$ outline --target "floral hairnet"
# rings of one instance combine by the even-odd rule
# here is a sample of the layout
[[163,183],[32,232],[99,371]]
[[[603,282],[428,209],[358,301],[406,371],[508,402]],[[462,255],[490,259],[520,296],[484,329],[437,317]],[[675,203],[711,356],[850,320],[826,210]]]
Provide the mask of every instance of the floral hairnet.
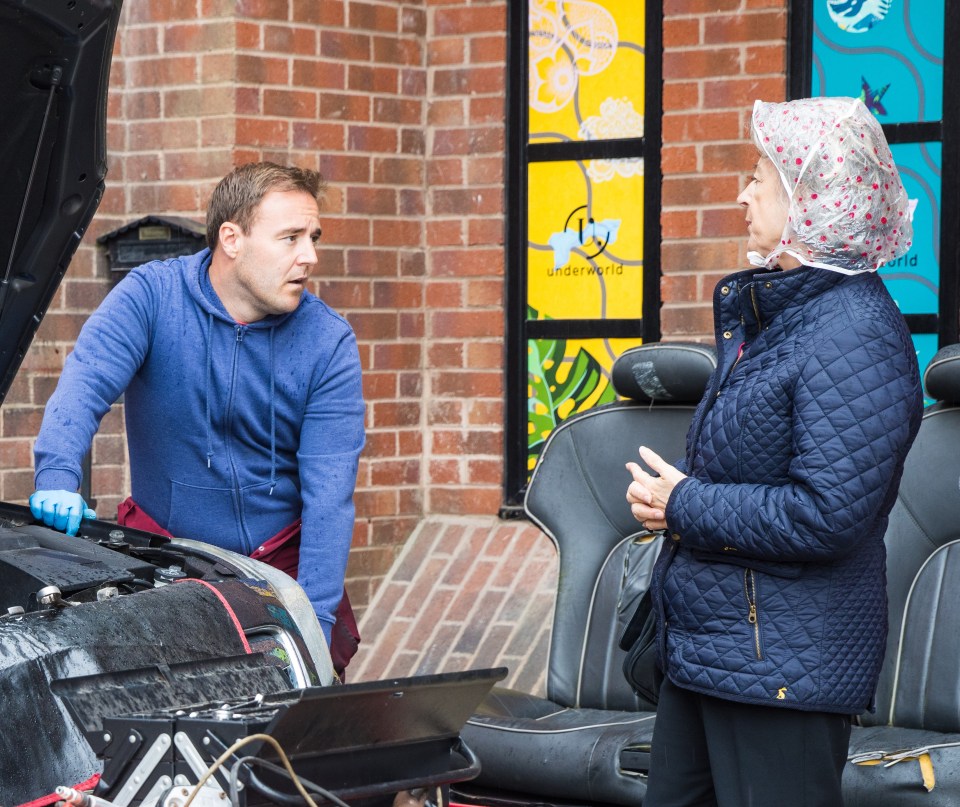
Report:
[[771,266],[786,252],[806,264],[847,273],[872,271],[906,253],[912,244],[911,206],[880,124],[859,99],[841,97],[801,99],[784,103],[755,102],[752,118],[752,136],[761,154],[769,158],[777,169],[789,200],[788,220],[779,246],[766,257],[750,255],[753,264]]

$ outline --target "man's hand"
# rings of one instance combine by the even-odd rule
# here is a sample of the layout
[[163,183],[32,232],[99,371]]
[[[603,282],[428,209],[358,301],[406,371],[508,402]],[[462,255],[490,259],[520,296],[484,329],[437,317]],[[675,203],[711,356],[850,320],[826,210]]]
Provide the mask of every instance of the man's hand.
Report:
[[87,507],[79,493],[62,490],[50,490],[42,491],[38,490],[33,493],[29,500],[29,505],[34,518],[40,520],[46,525],[72,536],[77,534],[82,519],[93,519],[97,517],[95,511]]
[[651,476],[636,463],[630,462],[625,465],[633,478],[627,490],[626,499],[630,503],[632,514],[647,529],[651,531],[666,529],[665,511],[672,489],[686,476],[644,445],[639,448],[640,458],[659,476]]

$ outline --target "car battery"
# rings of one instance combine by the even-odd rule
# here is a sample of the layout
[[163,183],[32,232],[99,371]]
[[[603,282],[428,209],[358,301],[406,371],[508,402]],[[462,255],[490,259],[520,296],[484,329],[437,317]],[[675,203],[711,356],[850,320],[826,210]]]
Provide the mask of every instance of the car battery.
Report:
[[103,718],[103,728],[109,740],[103,749],[104,771],[94,794],[117,804],[150,807],[185,803],[181,797],[198,789],[213,802],[241,807],[258,807],[297,797],[294,779],[283,767],[285,757],[296,776],[321,804],[325,793],[360,807],[391,803],[396,792],[442,786],[476,777],[480,763],[458,736],[463,725],[505,670],[501,668],[296,690],[183,708],[167,708]]

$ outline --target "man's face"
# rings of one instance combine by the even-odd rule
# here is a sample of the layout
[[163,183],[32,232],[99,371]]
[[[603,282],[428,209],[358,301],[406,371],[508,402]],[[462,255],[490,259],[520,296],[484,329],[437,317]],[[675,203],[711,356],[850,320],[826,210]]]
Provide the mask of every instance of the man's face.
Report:
[[300,191],[271,191],[264,196],[248,232],[239,236],[232,288],[236,296],[237,319],[247,322],[254,322],[267,316],[292,312],[299,304],[309,274],[318,262],[316,247],[320,237],[319,212],[317,203],[310,194]]

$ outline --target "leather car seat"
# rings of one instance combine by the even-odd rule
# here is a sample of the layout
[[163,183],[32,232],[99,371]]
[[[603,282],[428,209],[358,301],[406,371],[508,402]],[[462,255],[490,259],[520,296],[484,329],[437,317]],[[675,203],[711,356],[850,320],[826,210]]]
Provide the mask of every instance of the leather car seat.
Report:
[[886,533],[889,618],[888,642],[876,699],[876,712],[862,715],[852,732],[849,761],[843,779],[845,807],[960,805],[960,344],[940,349],[924,372],[925,391],[936,403],[926,408],[919,434],[907,458],[899,492]]
[[[558,547],[559,577],[548,664],[546,698],[497,687],[463,728],[462,737],[481,759],[482,773],[469,787],[534,794],[538,802],[639,805],[644,795],[654,718],[653,707],[631,691],[622,674],[623,651],[618,648],[618,638],[646,587],[661,540],[638,526],[624,497],[630,478],[624,463],[638,460],[638,447],[644,443],[668,459],[679,459],[685,454],[685,438],[695,408],[717,363],[714,349],[696,344],[653,343],[626,351],[614,364],[612,378],[616,391],[627,400],[599,407],[569,419],[555,429],[540,455],[525,497],[525,512]],[[488,793],[482,803],[498,803]]]

